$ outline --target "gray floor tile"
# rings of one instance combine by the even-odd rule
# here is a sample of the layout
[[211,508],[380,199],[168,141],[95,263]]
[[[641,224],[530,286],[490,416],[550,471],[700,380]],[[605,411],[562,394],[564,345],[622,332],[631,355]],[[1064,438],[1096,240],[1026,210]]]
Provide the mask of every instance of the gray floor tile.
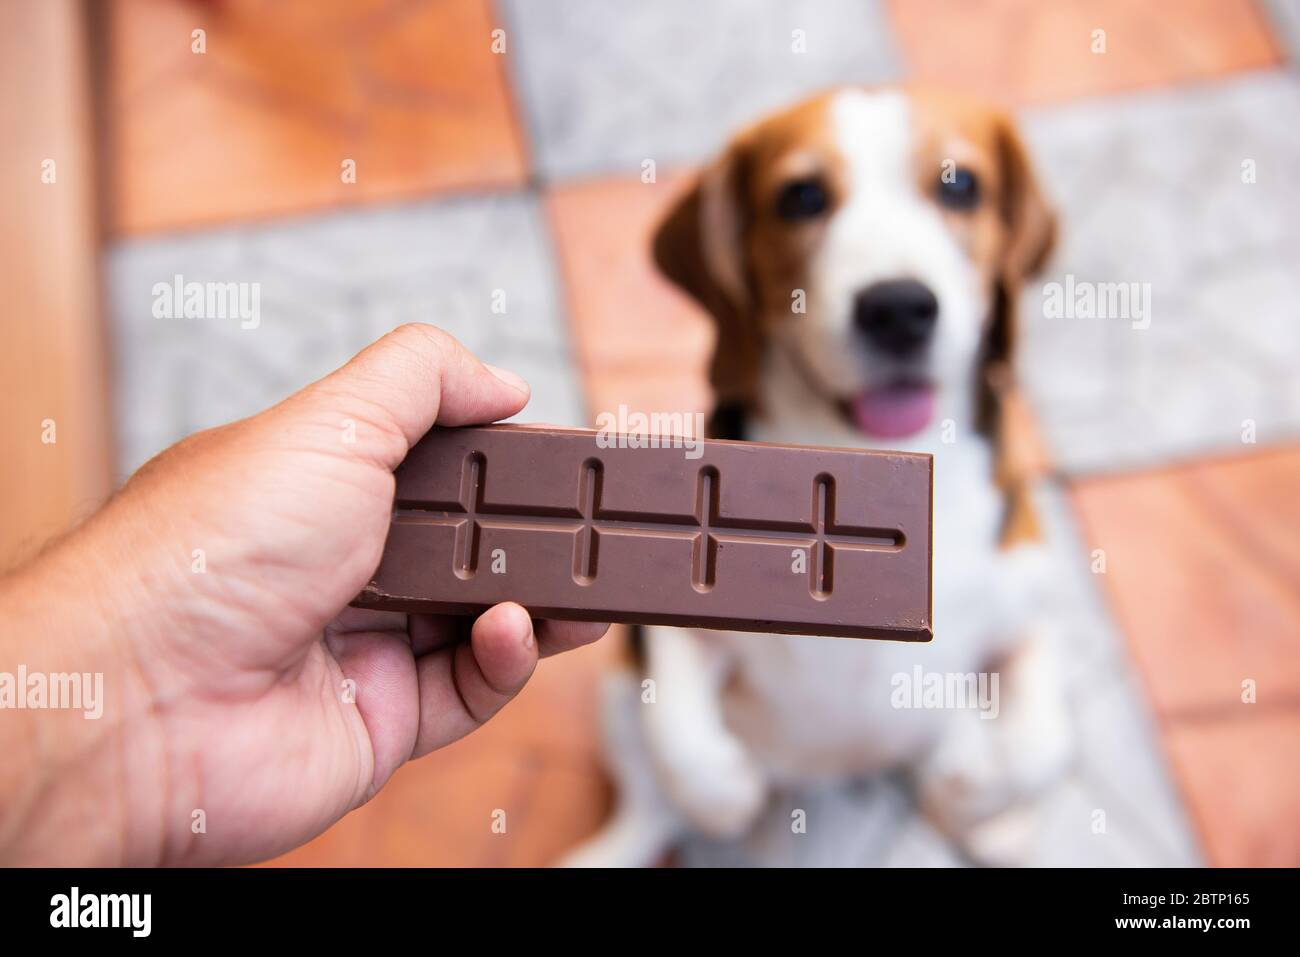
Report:
[[1172,866],[1198,866],[1202,861],[1198,843],[1168,769],[1156,726],[1131,668],[1108,682],[1101,682],[1074,700],[1079,744],[1078,779],[1107,812],[1109,822],[1119,822],[1123,834],[1132,836],[1134,853],[1146,864]]
[[1264,0],[1263,5],[1274,27],[1274,35],[1286,51],[1293,67],[1300,66],[1300,0]]
[[[1128,319],[1045,318],[1043,285],[1036,284],[1025,292],[1026,345],[1022,368],[1056,462],[1072,473],[1124,468],[1240,446],[1244,420],[1254,421],[1260,443],[1300,437],[1300,397],[1295,370],[1300,363],[1300,328],[1294,304],[1300,300],[1300,180],[1289,173],[1300,165],[1300,124],[1278,122],[1279,117],[1300,115],[1300,80],[1286,72],[1270,70],[1220,83],[1034,111],[1025,118],[1027,134],[1062,216],[1062,242],[1044,282],[1084,281],[1150,283],[1151,327],[1137,330]],[[1243,160],[1255,161],[1257,182],[1242,183]]]
[[[426,321],[446,328],[485,360],[516,369],[533,383],[533,400],[520,419],[581,425],[582,415],[578,379],[572,365],[546,229],[535,201],[525,194],[475,197],[406,207],[344,212],[277,224],[122,242],[110,251],[106,265],[115,340],[120,467],[123,478],[153,454],[190,432],[256,412],[336,367],[364,345],[405,321]],[[179,274],[187,281],[260,283],[261,319],[257,329],[242,329],[234,319],[159,319],[152,316],[153,286]],[[504,291],[505,313],[492,311],[494,290]]]
[[1124,816],[1108,800],[1109,795],[1099,793],[1078,780],[1068,780],[1043,797],[1038,808],[1039,818],[1032,853],[1025,865],[1048,867],[1112,867],[1173,866],[1179,863],[1153,850],[1136,822]]
[[970,866],[968,862],[956,852],[944,836],[917,814],[913,814],[898,833],[893,844],[880,862],[883,867],[961,867]]
[[[680,863],[685,866],[840,867],[879,865],[912,816],[905,791],[894,778],[885,777],[826,787],[811,787],[775,796],[753,830],[743,841],[724,842],[693,838],[678,850]],[[803,811],[804,833],[793,832],[794,811]]]
[[1068,694],[1085,696],[1097,682],[1108,682],[1129,667],[1127,650],[1106,605],[1101,575],[1093,572],[1092,556],[1082,538],[1066,491],[1056,482],[1042,482],[1036,490],[1035,502],[1042,525],[1051,568],[1044,597],[1044,616],[1049,636],[1058,643]]
[[[523,99],[538,166],[545,176],[560,177],[637,169],[646,158],[663,167],[698,160],[712,153],[739,124],[821,87],[838,83],[879,81],[898,74],[897,61],[881,4],[873,0],[722,0],[708,3],[672,0],[651,4],[620,4],[597,0],[565,0],[542,4],[525,0],[506,0],[515,83]],[[791,52],[794,30],[804,30],[806,53]]]
[[[1160,743],[1130,656],[1103,597],[1104,576],[1093,572],[1092,556],[1082,539],[1066,491],[1051,481],[1038,489],[1036,499],[1055,571],[1047,597],[1048,619],[1065,667],[1065,679],[1076,748],[1071,779],[1042,798],[1031,863],[1056,866],[1113,864],[1182,866],[1198,862],[1198,844],[1186,821],[1182,803],[1172,784]],[[1093,834],[1088,814],[1096,807],[1107,812],[1106,833]]]

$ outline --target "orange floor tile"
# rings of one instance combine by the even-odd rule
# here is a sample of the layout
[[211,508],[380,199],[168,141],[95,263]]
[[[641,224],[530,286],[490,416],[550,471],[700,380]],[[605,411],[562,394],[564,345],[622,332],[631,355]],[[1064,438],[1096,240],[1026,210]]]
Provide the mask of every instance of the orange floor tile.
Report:
[[[598,644],[543,661],[525,691],[475,734],[402,768],[376,798],[309,843],[271,863],[286,866],[546,866],[599,827],[609,810],[609,787],[601,767],[598,745],[597,695],[599,676],[617,651],[621,636],[613,631]],[[505,833],[493,831],[494,812],[504,811]]]
[[1296,567],[1295,540],[1300,534],[1300,508],[1295,499],[1296,476],[1300,474],[1300,450],[1292,448],[1233,460],[1207,462],[1152,473],[1083,481],[1074,493],[1086,529],[1089,549],[1105,549],[1107,570],[1103,578],[1159,713],[1168,716],[1238,708],[1243,679],[1256,679],[1262,695],[1274,700],[1300,699],[1300,571]]
[[[889,10],[910,74],[924,81],[951,85],[1013,104],[1031,104],[1177,84],[1275,64],[1282,58],[1264,15],[1251,0],[1016,0],[889,0]],[[1094,30],[1105,30],[1105,53],[1093,53]]]
[[1204,723],[1179,722],[1167,731],[1166,744],[1175,774],[1181,780],[1191,814],[1201,834],[1208,862],[1217,866],[1300,867],[1300,776],[1294,764],[1300,745],[1300,708],[1274,711],[1260,705],[1260,710],[1240,720],[1229,719]]
[[[1300,467],[1300,448],[1291,447],[1134,475],[1085,480],[1073,490],[1088,549],[1104,549],[1106,569],[1102,579],[1162,727],[1173,768],[1201,830],[1212,864],[1300,864],[1300,843],[1294,830],[1300,818],[1300,768],[1293,760],[1300,742],[1300,502],[1295,493]],[[1247,687],[1253,691],[1254,703],[1242,700]]]
[[713,340],[712,325],[702,309],[658,274],[652,261],[650,245],[653,231],[677,194],[689,183],[689,174],[659,177],[657,184],[643,184],[637,176],[568,185],[551,190],[546,197],[566,287],[578,365],[583,375],[590,414],[616,410],[621,402],[640,412],[704,411],[710,401],[704,372]]
[[[111,226],[122,234],[274,216],[362,202],[417,196],[445,189],[520,185],[527,169],[522,137],[516,125],[502,59],[489,49],[496,18],[488,0],[376,0],[340,5],[304,0],[111,0],[103,10],[107,88],[106,98]],[[192,53],[192,30],[206,30],[206,53]],[[343,162],[355,160],[355,183],[343,182]]]

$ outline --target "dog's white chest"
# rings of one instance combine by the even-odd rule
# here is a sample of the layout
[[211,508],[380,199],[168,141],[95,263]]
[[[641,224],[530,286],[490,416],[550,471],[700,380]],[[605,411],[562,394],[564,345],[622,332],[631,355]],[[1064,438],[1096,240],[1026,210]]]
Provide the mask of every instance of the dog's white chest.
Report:
[[[729,634],[725,640],[734,657],[737,673],[725,696],[727,722],[774,772],[795,776],[871,769],[902,761],[928,745],[943,725],[944,712],[898,708],[892,691],[898,675],[912,672],[918,664],[926,673],[964,674],[982,671],[1005,643],[1016,637],[1028,614],[1032,587],[1015,572],[1016,558],[997,548],[1003,501],[992,481],[988,444],[973,437],[952,444],[912,442],[903,450],[935,454],[933,563],[935,639],[929,645],[846,639],[798,638]],[[847,445],[862,438],[846,428],[841,434],[801,438],[784,431],[779,440]],[[760,430],[753,436],[761,440],[778,440]]]

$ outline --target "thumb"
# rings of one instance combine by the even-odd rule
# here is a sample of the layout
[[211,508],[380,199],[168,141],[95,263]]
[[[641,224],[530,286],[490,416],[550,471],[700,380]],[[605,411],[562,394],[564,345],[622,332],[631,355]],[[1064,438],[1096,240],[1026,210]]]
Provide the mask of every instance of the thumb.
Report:
[[327,398],[347,413],[401,440],[386,444],[380,455],[381,463],[390,470],[397,466],[409,450],[435,423],[450,426],[493,422],[519,412],[529,400],[529,386],[519,375],[484,364],[450,334],[432,325],[411,323],[396,328],[357,354],[342,367],[301,392],[303,399]]

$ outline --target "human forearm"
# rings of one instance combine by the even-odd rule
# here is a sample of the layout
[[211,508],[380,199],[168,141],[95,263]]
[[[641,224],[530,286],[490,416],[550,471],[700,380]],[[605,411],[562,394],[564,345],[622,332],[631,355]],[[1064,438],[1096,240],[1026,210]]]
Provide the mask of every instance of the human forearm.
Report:
[[0,750],[7,758],[0,766],[0,861],[7,863],[135,863],[157,858],[158,832],[143,823],[157,818],[165,763],[160,736],[150,732],[153,708],[149,684],[134,658],[131,629],[151,627],[143,621],[157,601],[140,604],[138,593],[148,589],[133,562],[116,547],[104,547],[115,534],[116,504],[22,568],[0,579]]

